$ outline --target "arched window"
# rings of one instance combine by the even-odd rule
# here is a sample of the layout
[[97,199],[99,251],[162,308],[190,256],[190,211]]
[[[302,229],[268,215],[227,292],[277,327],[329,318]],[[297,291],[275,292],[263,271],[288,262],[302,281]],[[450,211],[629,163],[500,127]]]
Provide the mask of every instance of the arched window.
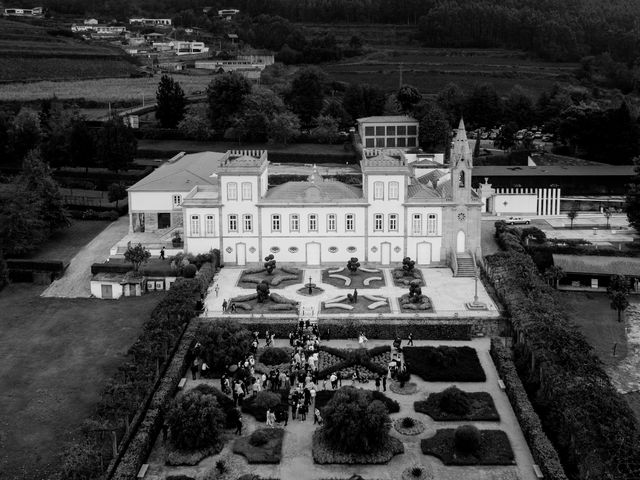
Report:
[[461,171],[459,175],[459,187],[461,188],[465,187],[465,172],[463,171]]

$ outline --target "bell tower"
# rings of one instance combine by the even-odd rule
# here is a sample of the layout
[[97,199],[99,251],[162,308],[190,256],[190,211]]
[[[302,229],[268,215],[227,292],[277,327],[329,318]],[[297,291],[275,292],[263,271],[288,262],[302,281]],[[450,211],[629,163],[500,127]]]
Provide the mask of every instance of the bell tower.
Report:
[[457,131],[452,143],[450,160],[451,182],[451,200],[459,205],[471,203],[471,186],[473,162],[472,152],[469,146],[464,123],[462,117]]

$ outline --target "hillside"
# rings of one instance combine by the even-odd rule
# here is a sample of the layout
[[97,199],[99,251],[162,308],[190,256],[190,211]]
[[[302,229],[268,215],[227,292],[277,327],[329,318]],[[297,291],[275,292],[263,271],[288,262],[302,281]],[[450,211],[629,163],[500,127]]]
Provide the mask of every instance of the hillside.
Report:
[[59,31],[16,21],[0,19],[0,82],[79,79],[110,77],[127,77],[137,68],[129,60],[124,53],[116,49],[59,35]]

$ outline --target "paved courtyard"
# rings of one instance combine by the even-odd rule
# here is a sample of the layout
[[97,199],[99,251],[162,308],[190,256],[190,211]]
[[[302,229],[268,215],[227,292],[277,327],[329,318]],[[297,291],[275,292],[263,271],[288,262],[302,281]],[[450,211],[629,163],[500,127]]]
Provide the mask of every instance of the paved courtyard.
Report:
[[[157,441],[148,462],[151,466],[146,477],[152,480],[160,480],[169,475],[185,474],[201,478],[215,467],[216,461],[223,459],[235,469],[233,479],[243,473],[255,473],[265,478],[292,479],[306,479],[345,478],[358,473],[368,480],[377,479],[399,479],[402,471],[408,467],[418,464],[431,466],[437,480],[495,480],[507,478],[526,480],[535,480],[532,457],[505,392],[499,389],[497,373],[489,354],[489,339],[483,338],[468,342],[452,341],[415,341],[415,346],[432,345],[471,346],[476,349],[487,379],[484,383],[457,383],[458,388],[468,391],[484,391],[491,394],[501,418],[500,422],[435,422],[427,415],[413,411],[413,402],[424,399],[429,393],[442,391],[452,384],[447,382],[426,382],[413,374],[410,380],[418,385],[418,391],[412,395],[399,395],[387,390],[386,395],[400,403],[400,412],[391,415],[392,420],[409,416],[419,419],[426,425],[425,431],[415,436],[400,435],[393,427],[390,433],[403,441],[406,453],[395,456],[387,465],[318,465],[313,462],[311,447],[314,428],[312,415],[308,416],[306,422],[290,420],[286,430],[283,446],[283,458],[280,464],[274,465],[261,464],[249,465],[244,457],[231,453],[232,440],[227,443],[221,453],[207,458],[194,467],[168,467],[164,465],[165,451],[161,437]],[[422,454],[419,440],[432,436],[438,428],[451,428],[470,423],[482,429],[500,429],[507,434],[515,455],[517,466],[476,466],[460,467],[446,466],[437,458]],[[244,414],[245,428],[242,434],[247,435],[264,424],[257,424],[251,415]],[[330,346],[338,348],[357,348],[356,341],[338,340],[329,342]],[[185,390],[189,390],[200,383],[210,383],[218,388],[219,380],[192,380],[188,378]],[[368,346],[388,345],[389,342],[372,340]],[[288,342],[277,339],[276,346],[287,346]],[[375,389],[374,382],[370,382],[362,388]]]
[[[449,268],[422,268],[421,270],[427,286],[422,288],[422,292],[431,299],[434,312],[420,312],[419,317],[479,317],[494,318],[501,315],[481,282],[477,282],[479,300],[487,305],[488,311],[469,311],[464,304],[473,301],[475,289],[475,278],[455,277]],[[206,300],[206,316],[222,316],[222,302],[237,296],[255,292],[255,288],[249,284],[245,287],[237,285],[243,271],[242,267],[226,267],[221,269],[209,290]],[[299,284],[291,285],[285,288],[272,290],[288,298],[298,301],[304,310],[318,313],[322,302],[352,292],[353,288],[339,288],[322,282],[322,268],[300,267],[303,271],[303,283],[310,281],[325,290],[321,294],[311,297],[296,293],[303,286]],[[397,299],[408,292],[408,287],[394,287],[391,268],[379,268],[384,276],[386,285],[376,288],[360,289],[358,293],[388,298],[392,313],[382,314],[383,317],[404,318],[415,318],[416,313],[401,313]],[[357,316],[357,313],[326,312],[337,317]],[[373,309],[367,316],[379,314]],[[217,297],[215,291],[216,284],[219,288]]]

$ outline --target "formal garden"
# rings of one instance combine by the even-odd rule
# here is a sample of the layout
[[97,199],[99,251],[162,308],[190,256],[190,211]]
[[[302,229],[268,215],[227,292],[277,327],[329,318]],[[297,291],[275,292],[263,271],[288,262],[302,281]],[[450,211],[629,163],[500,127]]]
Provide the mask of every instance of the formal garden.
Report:
[[329,268],[322,271],[322,282],[341,289],[363,289],[378,288],[386,285],[382,270],[378,268],[368,268],[361,265],[357,257],[352,257],[344,267]]

